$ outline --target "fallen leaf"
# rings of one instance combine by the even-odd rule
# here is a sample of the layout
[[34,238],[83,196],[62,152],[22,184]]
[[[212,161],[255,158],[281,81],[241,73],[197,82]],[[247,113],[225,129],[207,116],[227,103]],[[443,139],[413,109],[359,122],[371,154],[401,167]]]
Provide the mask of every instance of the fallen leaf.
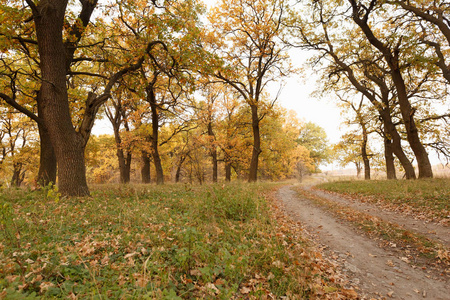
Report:
[[192,269],[194,270],[190,270],[190,275],[195,276],[200,276],[202,275],[201,271],[200,271],[197,269]]
[[204,286],[211,292],[212,292],[213,295],[219,294],[220,292],[218,288],[212,283],[208,283]]
[[283,263],[277,260],[278,261],[275,261],[271,264],[279,268],[282,268],[283,267]]
[[54,286],[55,285],[51,282],[42,282],[39,287],[40,287],[40,292],[43,292],[49,289],[49,288]]
[[124,256],[125,259],[127,259],[131,257],[133,257],[139,253],[135,252],[132,252],[134,253],[129,253]]
[[348,300],[349,299],[358,298],[358,296],[357,292],[353,289],[342,289],[342,294],[344,294]]

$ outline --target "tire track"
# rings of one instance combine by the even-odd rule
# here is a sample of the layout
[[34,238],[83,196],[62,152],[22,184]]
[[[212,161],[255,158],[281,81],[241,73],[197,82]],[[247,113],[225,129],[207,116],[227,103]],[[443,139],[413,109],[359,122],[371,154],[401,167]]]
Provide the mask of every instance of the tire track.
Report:
[[344,222],[337,219],[330,213],[314,205],[310,200],[298,196],[296,192],[292,190],[290,186],[284,186],[278,190],[277,197],[283,204],[288,214],[296,221],[302,222],[306,230],[313,235],[317,242],[323,246],[329,259],[336,261],[344,273],[348,275],[351,283],[361,295],[362,299],[381,298],[408,299],[427,299],[446,300],[450,299],[450,295],[448,291],[449,281],[433,279],[421,269],[412,267],[407,263],[398,258],[394,253],[379,247],[375,241],[359,234],[356,230]]

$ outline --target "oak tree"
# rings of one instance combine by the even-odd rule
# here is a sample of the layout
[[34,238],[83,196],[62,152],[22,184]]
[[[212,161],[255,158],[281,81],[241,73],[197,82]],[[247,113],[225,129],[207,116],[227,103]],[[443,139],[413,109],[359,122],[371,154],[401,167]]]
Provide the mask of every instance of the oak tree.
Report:
[[260,124],[265,115],[261,113],[264,91],[269,83],[289,74],[291,70],[288,64],[288,57],[286,51],[286,46],[281,43],[283,32],[282,22],[286,8],[286,3],[282,0],[234,0],[232,1],[223,1],[211,11],[209,19],[217,37],[215,42],[217,50],[224,62],[223,67],[215,72],[215,77],[227,84],[238,92],[240,96],[250,108],[253,139],[253,146],[248,181],[257,181],[259,155],[262,151],[261,147]]

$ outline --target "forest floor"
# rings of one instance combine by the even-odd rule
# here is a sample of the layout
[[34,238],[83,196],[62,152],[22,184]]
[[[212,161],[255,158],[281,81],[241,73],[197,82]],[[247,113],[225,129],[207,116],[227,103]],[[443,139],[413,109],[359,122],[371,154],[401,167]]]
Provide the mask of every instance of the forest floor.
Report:
[[[450,281],[448,262],[442,263],[439,259],[427,257],[401,242],[387,241],[382,238],[368,235],[359,227],[338,215],[331,207],[350,209],[350,214],[362,214],[394,226],[399,226],[403,229],[426,237],[426,241],[435,241],[446,249],[450,243],[450,234],[448,226],[414,218],[399,212],[386,211],[382,207],[341,196],[335,193],[331,193],[311,188],[311,184],[283,186],[276,192],[276,196],[283,204],[285,211],[293,220],[301,223],[303,228],[322,249],[328,259],[341,271],[348,276],[349,287],[354,288],[362,299],[450,299],[449,289]],[[328,207],[317,202],[317,197],[328,202]]]

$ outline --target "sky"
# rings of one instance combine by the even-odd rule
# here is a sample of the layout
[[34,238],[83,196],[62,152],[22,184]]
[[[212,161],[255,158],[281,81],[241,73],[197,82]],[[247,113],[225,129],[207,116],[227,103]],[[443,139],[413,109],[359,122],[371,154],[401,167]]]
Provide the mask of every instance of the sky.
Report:
[[[332,98],[328,99],[318,99],[310,95],[317,89],[317,73],[309,67],[305,67],[303,72],[306,73],[292,75],[285,80],[285,84],[279,97],[278,103],[285,108],[296,112],[299,120],[306,122],[310,121],[320,126],[326,131],[328,139],[330,143],[337,143],[342,133],[340,129],[341,118],[339,109],[336,105],[336,100]],[[306,61],[309,55],[305,50],[293,49],[289,52],[292,62],[295,67],[301,67]],[[272,95],[276,95],[277,90],[270,91]]]

